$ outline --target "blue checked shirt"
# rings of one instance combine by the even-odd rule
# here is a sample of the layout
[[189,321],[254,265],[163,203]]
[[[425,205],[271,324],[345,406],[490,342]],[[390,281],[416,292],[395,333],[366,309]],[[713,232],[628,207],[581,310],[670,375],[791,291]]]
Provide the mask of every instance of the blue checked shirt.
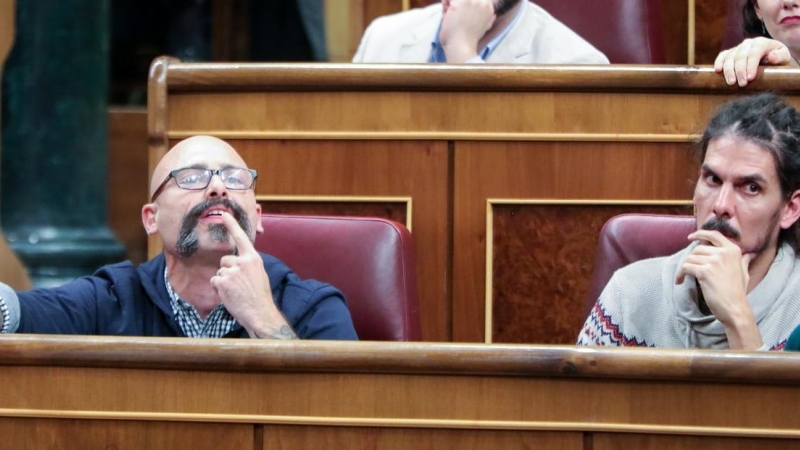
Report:
[[205,320],[202,319],[196,309],[190,304],[178,296],[169,282],[168,277],[168,270],[165,269],[164,274],[166,287],[170,297],[170,302],[175,319],[186,336],[196,338],[219,338],[224,336],[234,329],[237,324],[236,320],[225,308],[221,303],[215,307]]

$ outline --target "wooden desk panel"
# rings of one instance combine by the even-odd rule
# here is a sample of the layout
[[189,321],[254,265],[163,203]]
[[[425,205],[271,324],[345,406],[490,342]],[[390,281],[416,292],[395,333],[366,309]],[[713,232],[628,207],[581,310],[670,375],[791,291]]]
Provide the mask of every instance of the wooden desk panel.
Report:
[[155,449],[188,450],[251,449],[255,448],[253,426],[240,424],[178,423],[173,422],[67,419],[50,419],[43,417],[19,418],[0,417],[0,447],[11,449],[65,449]]
[[409,343],[277,342],[175,339],[8,336],[0,337],[0,384],[13,387],[0,396],[0,447],[13,448],[35,429],[57,440],[80,436],[88,446],[99,442],[150,443],[155,447],[186,442],[186,448],[209,448],[227,440],[238,443],[235,448],[409,448],[433,448],[469,442],[477,448],[529,448],[530,444],[585,449],[632,445],[647,448],[715,448],[733,442],[795,445],[800,437],[794,412],[800,399],[800,355],[788,353],[762,353],[528,346]]
[[338,427],[268,426],[265,430],[264,450],[299,449],[327,449],[334,450],[367,448],[373,450],[403,450],[407,449],[424,450],[459,449],[482,450],[511,449],[535,449],[583,450],[583,435],[579,432],[524,431],[510,430],[482,430],[401,428]]

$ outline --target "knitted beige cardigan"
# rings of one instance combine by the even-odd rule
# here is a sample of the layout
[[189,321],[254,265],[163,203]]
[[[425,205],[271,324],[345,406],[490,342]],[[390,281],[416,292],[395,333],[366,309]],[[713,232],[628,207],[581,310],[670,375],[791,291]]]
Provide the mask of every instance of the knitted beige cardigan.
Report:
[[[577,341],[578,345],[623,345],[677,348],[704,348],[727,349],[729,345],[723,324],[712,315],[703,315],[697,304],[697,281],[689,276],[678,286],[674,282],[676,272],[682,261],[697,243],[693,243],[673,256],[638,261],[617,271],[601,294],[585,323]],[[764,345],[763,349],[782,349],[790,333],[800,322],[800,265],[791,246],[783,243],[765,277],[748,295],[748,301],[753,311]]]

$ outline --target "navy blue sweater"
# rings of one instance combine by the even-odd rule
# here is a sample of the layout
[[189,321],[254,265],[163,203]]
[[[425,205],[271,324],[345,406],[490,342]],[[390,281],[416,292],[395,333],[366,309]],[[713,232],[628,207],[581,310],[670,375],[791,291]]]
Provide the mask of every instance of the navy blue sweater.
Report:
[[[17,333],[143,336],[186,336],[174,319],[164,278],[165,258],[161,255],[137,267],[128,262],[104,266],[91,276],[80,278],[57,288],[39,289],[18,293],[21,317]],[[277,258],[261,253],[270,282],[274,301],[299,338],[306,339],[353,340],[357,338],[343,294],[331,285],[312,280],[302,280]],[[226,337],[248,337],[248,332],[238,324]]]

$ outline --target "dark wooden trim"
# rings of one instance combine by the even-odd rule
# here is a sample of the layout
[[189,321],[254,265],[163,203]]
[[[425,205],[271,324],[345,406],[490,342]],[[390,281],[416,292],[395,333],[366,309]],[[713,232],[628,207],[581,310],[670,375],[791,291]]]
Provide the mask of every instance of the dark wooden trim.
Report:
[[630,348],[432,343],[325,342],[317,341],[198,340],[182,338],[150,338],[10,335],[0,338],[0,365],[25,366],[109,367],[176,370],[308,372],[434,374],[542,377],[578,377],[653,380],[733,382],[759,384],[792,384],[800,382],[800,354],[776,352],[751,352]]
[[160,159],[168,149],[168,139],[166,131],[168,127],[167,81],[171,62],[178,61],[174,58],[164,57],[159,57],[152,62],[149,73],[148,82],[148,126],[149,134],[148,138],[151,151],[149,155],[154,156],[153,149]]

